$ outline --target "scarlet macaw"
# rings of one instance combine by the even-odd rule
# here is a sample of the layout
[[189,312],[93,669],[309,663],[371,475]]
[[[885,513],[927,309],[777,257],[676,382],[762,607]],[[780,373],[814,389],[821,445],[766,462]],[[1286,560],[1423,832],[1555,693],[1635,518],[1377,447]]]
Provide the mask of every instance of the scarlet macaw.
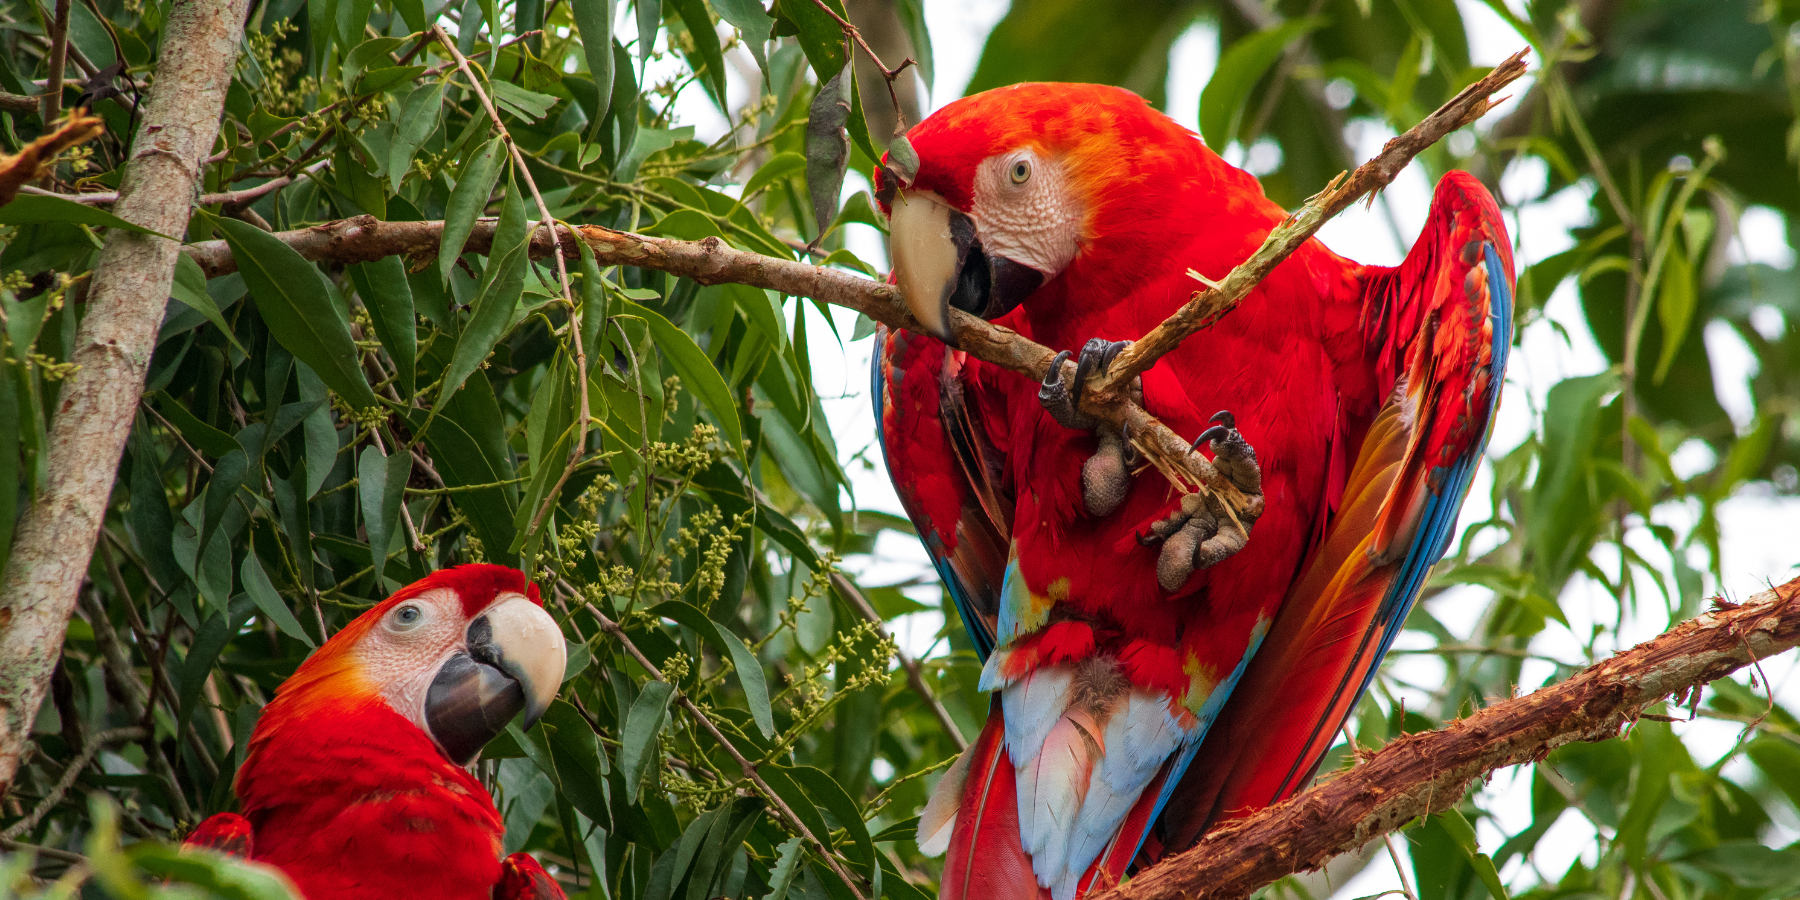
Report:
[[234,785],[243,814],[219,813],[202,822],[186,842],[244,856],[279,868],[298,888],[303,900],[356,900],[413,896],[467,900],[560,900],[565,894],[533,858],[521,852],[501,859],[502,821],[487,790],[466,769],[513,716],[523,711],[527,727],[546,710],[561,684],[567,654],[560,629],[541,604],[537,588],[518,570],[496,565],[467,565],[439,571],[399,591],[331,637],[282,684],[258,721]]
[[1143,406],[1169,427],[1209,444],[1220,470],[1266,503],[1246,546],[1153,471],[1137,474],[1129,437],[1093,425],[1058,372],[1041,385],[947,347],[952,306],[1053,348],[1081,348],[1081,372],[1105,366],[1124,344],[1167,318],[1199,287],[1188,271],[1217,280],[1249,256],[1284,215],[1250,175],[1225,163],[1192,133],[1120,88],[1069,84],[1017,84],[953,102],[909,132],[910,153],[888,153],[877,176],[877,197],[890,217],[893,278],[926,334],[879,331],[874,378],[880,437],[892,479],[985,662],[980,687],[995,694],[983,733],[937,786],[918,827],[921,850],[947,853],[941,898],[1068,898],[1116,883],[1129,867],[1187,847],[1213,822],[1279,801],[1305,785],[1370,679],[1449,537],[1489,430],[1511,337],[1512,256],[1497,204],[1474,177],[1453,171],[1439,183],[1423,234],[1399,268],[1356,265],[1310,240],[1231,313],[1166,356],[1140,378]]

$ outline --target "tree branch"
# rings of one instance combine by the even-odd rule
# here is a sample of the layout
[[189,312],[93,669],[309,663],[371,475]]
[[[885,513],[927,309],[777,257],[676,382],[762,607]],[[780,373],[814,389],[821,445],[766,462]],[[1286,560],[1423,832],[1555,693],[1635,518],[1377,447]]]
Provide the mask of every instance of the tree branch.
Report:
[[[1493,105],[1489,97],[1525,72],[1521,51],[1406,133],[1389,142],[1381,154],[1331,186],[1273,230],[1260,249],[1221,282],[1203,292],[1121,355],[1105,376],[1093,376],[1081,399],[1081,409],[1124,433],[1179,490],[1198,489],[1217,518],[1247,533],[1263,509],[1262,496],[1232,483],[1190,445],[1132,400],[1126,386],[1162,355],[1230,310],[1266,275],[1310,238],[1324,222],[1362,196],[1385,187],[1416,154],[1456,129],[1475,121]],[[579,226],[571,234],[586,242],[602,265],[636,265],[688,277],[703,284],[740,283],[853,308],[890,327],[920,331],[895,288],[847,273],[733,249],[717,238],[691,242],[638,235],[594,226]],[[275,235],[308,259],[345,263],[369,261],[389,255],[425,256],[436,253],[442,222],[381,222],[366,216]],[[1049,374],[1056,353],[1009,330],[952,309],[949,322],[958,346],[974,357],[1041,381]],[[184,248],[211,277],[235,271],[235,264],[222,240]],[[494,222],[478,221],[464,250],[483,254],[491,246]],[[531,255],[542,258],[556,252],[545,228],[532,236]],[[561,255],[570,259],[573,248],[564,246]]]
[[[172,280],[179,244],[173,239],[114,230],[107,235],[71,360],[79,369],[63,386],[49,438],[48,479],[19,524],[0,596],[0,794],[11,784],[54,667],[59,663],[65,632],[115,480],[119,458],[130,429]],[[126,168],[116,213],[126,220],[163,234],[181,234],[185,229],[205,158],[214,144],[249,0],[177,0],[170,8],[158,59],[156,85]]]
[[1350,769],[1285,802],[1219,825],[1189,850],[1142,871],[1129,882],[1090,900],[1215,900],[1244,897],[1286,875],[1319,867],[1338,854],[1354,850],[1418,817],[1456,807],[1473,780],[1499,768],[1541,760],[1553,749],[1577,741],[1598,742],[1616,737],[1655,702],[1699,688],[1734,671],[1800,645],[1800,577],[1756,595],[1741,606],[1726,605],[1678,625],[1658,637],[1598,663],[1564,681],[1524,696],[1500,702],[1436,731],[1403,736]]
[[1385,188],[1417,154],[1455,130],[1475,122],[1495,104],[1491,96],[1526,72],[1523,57],[1527,51],[1522,50],[1495,67],[1489,75],[1464,90],[1417,125],[1386,143],[1381,153],[1358,168],[1346,179],[1340,178],[1277,226],[1250,258],[1233,269],[1221,282],[1207,283],[1187,304],[1120,354],[1103,376],[1090,377],[1089,391],[1116,394],[1186,338],[1216,322],[1243,300],[1272,270],[1309,240],[1325,222],[1364,196]]

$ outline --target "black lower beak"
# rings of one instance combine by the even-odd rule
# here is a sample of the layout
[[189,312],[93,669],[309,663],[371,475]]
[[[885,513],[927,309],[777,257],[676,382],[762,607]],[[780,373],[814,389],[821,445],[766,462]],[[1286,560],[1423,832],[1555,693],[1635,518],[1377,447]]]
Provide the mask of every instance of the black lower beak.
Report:
[[1004,257],[987,255],[977,235],[973,221],[959,211],[950,215],[950,232],[960,263],[956,286],[948,299],[948,305],[986,320],[995,319],[1011,311],[1045,283],[1044,273]]
[[425,717],[430,732],[448,758],[458,765],[470,765],[484,746],[506,728],[509,721],[527,706],[525,688],[504,666],[492,641],[492,626],[482,617],[471,623],[468,634],[468,652],[458,651],[442,666],[429,687],[425,703]]

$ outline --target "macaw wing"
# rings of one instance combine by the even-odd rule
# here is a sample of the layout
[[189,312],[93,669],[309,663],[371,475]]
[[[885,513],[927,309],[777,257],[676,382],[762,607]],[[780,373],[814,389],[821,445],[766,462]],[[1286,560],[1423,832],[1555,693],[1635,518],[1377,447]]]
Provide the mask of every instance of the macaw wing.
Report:
[[994,646],[1000,593],[1007,561],[1011,503],[1002,484],[1000,454],[987,437],[964,389],[966,355],[928,336],[878,327],[873,358],[873,388],[878,438],[895,489],[956,606],[980,657],[985,661]]
[[243,816],[235,813],[226,812],[216,814],[202,821],[181,844],[185,847],[200,847],[243,858],[251,858],[254,848],[254,837],[251,823]]
[[1364,437],[1335,514],[1286,598],[1265,641],[1173,796],[1158,830],[1163,850],[1185,849],[1216,821],[1276,803],[1303,788],[1366,688],[1410,610],[1432,566],[1445,552],[1483,449],[1501,389],[1512,329],[1513,267],[1505,227],[1491,195],[1470,175],[1453,171],[1439,184],[1424,233],[1400,268],[1368,270],[1363,282],[1364,328],[1386,398]]
[[535,858],[526,853],[519,852],[503,858],[501,880],[495,885],[492,896],[496,900],[566,900],[566,895],[561,886],[546,872]]

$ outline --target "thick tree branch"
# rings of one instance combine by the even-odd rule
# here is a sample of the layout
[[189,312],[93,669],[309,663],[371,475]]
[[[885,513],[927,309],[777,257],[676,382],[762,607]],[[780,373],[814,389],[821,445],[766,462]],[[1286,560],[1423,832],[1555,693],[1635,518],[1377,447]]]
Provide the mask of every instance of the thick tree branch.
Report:
[[1243,897],[1287,874],[1318,868],[1338,854],[1354,850],[1416,818],[1457,806],[1472,781],[1496,769],[1540,760],[1557,747],[1579,741],[1598,742],[1616,737],[1654,703],[1696,689],[1737,670],[1800,645],[1800,582],[1800,578],[1758,594],[1741,606],[1725,605],[1547,688],[1493,705],[1437,731],[1403,736],[1352,768],[1287,801],[1217,827],[1191,849],[1143,871],[1127,883],[1091,900],[1214,900]]
[[[59,663],[64,636],[116,476],[117,465],[134,416],[172,280],[179,244],[172,239],[112,230],[101,253],[71,361],[79,367],[62,389],[49,438],[48,479],[19,524],[0,596],[0,795],[11,784],[54,667]],[[156,85],[126,168],[116,213],[126,220],[163,234],[181,234],[185,229],[205,158],[214,144],[249,0],[178,0],[170,7],[158,60]]]

